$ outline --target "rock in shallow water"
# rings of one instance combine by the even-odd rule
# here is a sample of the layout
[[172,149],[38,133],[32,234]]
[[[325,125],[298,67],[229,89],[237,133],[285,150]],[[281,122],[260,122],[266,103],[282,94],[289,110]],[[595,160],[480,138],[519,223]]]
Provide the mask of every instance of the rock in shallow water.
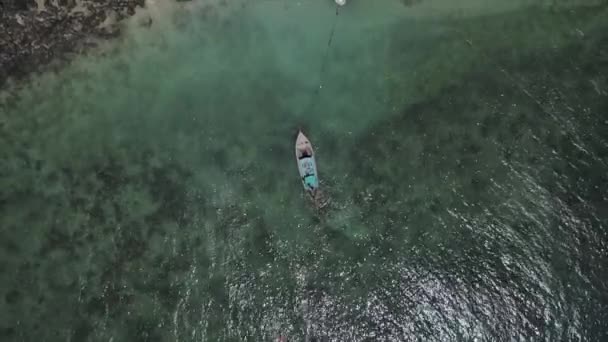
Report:
[[0,37],[0,88],[4,85],[9,77],[20,79],[32,72],[38,71],[55,59],[64,59],[73,54],[82,51],[89,46],[90,38],[109,38],[117,36],[120,30],[116,24],[121,20],[135,13],[135,8],[144,6],[144,0],[112,0],[108,2],[97,0],[85,1],[81,0],[69,1],[33,1],[0,0],[0,29],[3,33]]

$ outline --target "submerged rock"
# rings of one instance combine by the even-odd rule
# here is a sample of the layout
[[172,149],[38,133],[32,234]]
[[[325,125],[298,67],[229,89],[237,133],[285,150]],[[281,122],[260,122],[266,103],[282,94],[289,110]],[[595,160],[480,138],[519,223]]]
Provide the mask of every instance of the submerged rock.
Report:
[[9,77],[19,79],[48,65],[53,60],[65,61],[70,56],[83,51],[91,45],[92,39],[103,39],[117,36],[120,30],[117,24],[121,20],[134,14],[137,7],[144,7],[144,0],[28,0],[24,1],[10,0],[0,0],[0,31],[4,33],[0,35],[0,88],[4,85]]
[[[121,23],[124,19],[132,17],[139,26],[147,27],[160,22],[163,16],[171,18],[169,9],[180,3],[177,7],[188,11],[197,10],[208,20],[223,18],[231,13],[230,9],[242,8],[247,3],[243,0],[236,0],[229,2],[225,0],[208,0],[198,3],[187,0],[158,1],[152,0],[0,0],[0,54],[0,89],[7,88],[7,79],[19,80],[34,72],[60,67],[77,55],[89,50],[102,40],[118,37],[124,27]],[[135,16],[137,8],[146,9]]]

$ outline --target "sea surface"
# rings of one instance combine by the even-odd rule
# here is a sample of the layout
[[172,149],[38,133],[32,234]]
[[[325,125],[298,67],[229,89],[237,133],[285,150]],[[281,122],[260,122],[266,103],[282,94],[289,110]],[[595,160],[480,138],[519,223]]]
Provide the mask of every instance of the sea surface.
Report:
[[[402,0],[352,0],[338,10],[332,0],[201,0],[176,4],[154,0],[123,25],[121,38],[105,42],[59,71],[40,74],[0,89],[0,341],[274,341],[281,336],[293,341],[608,341],[608,5],[607,1]],[[302,190],[293,152],[297,129],[302,129],[314,145],[322,187],[332,203],[322,211],[315,210]]]

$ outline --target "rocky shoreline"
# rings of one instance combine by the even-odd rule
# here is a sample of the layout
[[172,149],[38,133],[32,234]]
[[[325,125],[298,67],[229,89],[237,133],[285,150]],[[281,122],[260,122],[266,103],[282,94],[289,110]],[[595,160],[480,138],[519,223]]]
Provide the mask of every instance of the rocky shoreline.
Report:
[[34,72],[63,64],[76,54],[81,53],[87,49],[96,45],[95,41],[115,37],[121,32],[117,23],[123,19],[134,14],[137,7],[145,6],[145,0],[0,0],[0,60],[0,88],[4,85],[9,78],[21,79]]

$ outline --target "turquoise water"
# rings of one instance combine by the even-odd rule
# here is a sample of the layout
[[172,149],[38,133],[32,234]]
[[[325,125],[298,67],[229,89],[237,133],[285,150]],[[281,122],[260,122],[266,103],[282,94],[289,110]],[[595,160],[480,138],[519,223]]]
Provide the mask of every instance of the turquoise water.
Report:
[[[601,341],[608,338],[608,203],[608,9],[605,2],[544,2],[467,1],[454,4],[450,1],[352,1],[337,12],[331,1],[270,1],[185,4],[181,7],[152,3],[123,28],[124,36],[73,62],[60,73],[35,76],[24,86],[0,92],[0,301],[0,337],[10,341],[271,341],[281,334],[292,341],[531,340]],[[303,128],[315,147],[321,186],[331,199],[331,207],[320,213],[312,208],[302,190],[293,152],[296,129]]]

